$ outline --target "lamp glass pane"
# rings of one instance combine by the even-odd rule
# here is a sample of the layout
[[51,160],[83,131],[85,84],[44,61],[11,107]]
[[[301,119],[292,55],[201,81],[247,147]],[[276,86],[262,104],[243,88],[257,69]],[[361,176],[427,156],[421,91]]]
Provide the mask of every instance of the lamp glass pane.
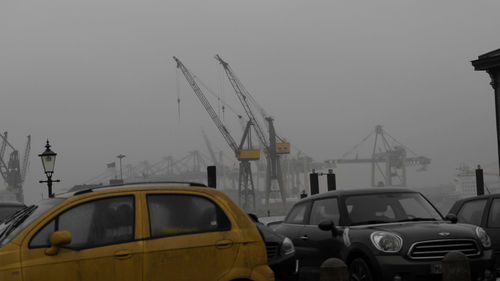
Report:
[[53,155],[47,155],[41,157],[45,172],[48,173],[53,173],[54,169],[55,161],[55,156]]

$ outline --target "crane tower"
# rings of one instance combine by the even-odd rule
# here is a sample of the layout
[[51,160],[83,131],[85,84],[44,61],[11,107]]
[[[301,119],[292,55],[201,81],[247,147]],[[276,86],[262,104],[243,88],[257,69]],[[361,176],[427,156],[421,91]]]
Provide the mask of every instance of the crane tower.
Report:
[[[29,156],[31,145],[31,136],[28,136],[24,152],[24,155],[21,162],[20,158],[21,158],[19,151],[7,140],[8,133],[6,132],[2,135],[1,133],[0,136],[2,143],[0,146],[0,173],[2,177],[7,185],[7,192],[11,194],[15,195],[17,201],[22,202],[24,201],[23,190],[23,185],[29,166]],[[11,149],[8,160],[5,162],[4,157],[7,147]]]
[[[177,68],[181,70],[189,84],[226,141],[234,153],[237,159],[240,163],[239,170],[239,182],[238,189],[239,193],[238,202],[245,210],[255,210],[256,206],[255,201],[255,193],[250,161],[252,161],[260,159],[260,150],[252,149],[251,144],[250,129],[253,124],[251,120],[248,121],[239,145],[238,145],[213,108],[198,85],[193,75],[184,65],[180,60],[175,57],[174,58],[177,64]],[[245,143],[247,144],[247,148],[245,150]]]
[[[381,125],[377,125],[374,130],[350,151],[344,154],[342,158],[324,161],[332,165],[342,164],[365,163],[371,164],[371,186],[401,186],[403,187],[407,185],[407,181],[406,166],[419,166],[418,171],[425,171],[430,163],[431,159],[423,156],[418,156],[391,136],[383,129]],[[371,157],[359,158],[357,152],[355,158],[350,158],[346,157],[356,152],[360,145],[365,142],[373,135],[375,135],[375,140],[372,151]],[[415,156],[407,156],[408,152],[412,153]],[[390,144],[389,140],[390,140],[397,145]]]
[[[287,142],[276,142],[277,138],[273,123],[273,118],[269,117],[265,112],[255,101],[249,92],[245,88],[241,82],[232,70],[228,63],[222,59],[218,54],[214,57],[223,67],[228,78],[234,90],[248,117],[253,124],[256,133],[259,140],[264,147],[267,163],[266,174],[265,197],[265,202],[267,209],[269,206],[269,200],[272,192],[279,192],[283,205],[284,209],[286,209],[286,189],[284,185],[280,162],[280,154],[290,154],[290,144]],[[269,138],[266,139],[264,132],[251,107],[250,102],[259,110],[268,124]],[[273,181],[278,183],[277,184],[278,189],[273,188]]]

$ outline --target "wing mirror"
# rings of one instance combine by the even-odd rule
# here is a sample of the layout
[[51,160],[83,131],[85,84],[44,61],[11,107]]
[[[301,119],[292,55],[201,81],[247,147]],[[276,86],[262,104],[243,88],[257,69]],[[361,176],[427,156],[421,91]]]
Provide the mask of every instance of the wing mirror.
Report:
[[251,219],[253,222],[258,223],[259,221],[259,220],[256,214],[252,213],[248,213],[248,215]]
[[319,228],[324,231],[326,231],[330,230],[332,234],[332,237],[336,237],[338,234],[338,232],[335,226],[335,223],[331,220],[327,220],[329,221],[324,221],[319,224],[318,227]]
[[450,222],[454,224],[457,223],[458,219],[456,215],[452,213],[450,213],[446,215],[445,219],[450,221]]
[[50,237],[50,248],[46,249],[45,252],[46,255],[52,256],[57,254],[61,246],[65,245],[70,243],[72,239],[70,232],[63,230],[59,231],[57,231],[51,234]]

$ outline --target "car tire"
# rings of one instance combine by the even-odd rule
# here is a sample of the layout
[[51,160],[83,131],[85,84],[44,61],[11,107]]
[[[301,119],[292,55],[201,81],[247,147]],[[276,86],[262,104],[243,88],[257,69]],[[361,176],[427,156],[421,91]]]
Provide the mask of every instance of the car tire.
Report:
[[349,270],[349,280],[352,281],[374,281],[374,279],[371,270],[369,266],[365,261],[364,259],[360,258],[356,258],[350,263],[348,268]]

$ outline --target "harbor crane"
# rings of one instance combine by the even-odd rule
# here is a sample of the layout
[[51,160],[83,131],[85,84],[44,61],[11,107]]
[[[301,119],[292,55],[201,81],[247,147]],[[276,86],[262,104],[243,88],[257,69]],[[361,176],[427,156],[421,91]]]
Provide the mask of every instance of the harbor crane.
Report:
[[[0,134],[0,136],[2,143],[0,146],[0,173],[2,177],[7,185],[7,192],[15,195],[17,201],[22,202],[24,201],[23,186],[29,166],[29,155],[31,147],[31,136],[28,135],[23,158],[21,163],[19,151],[7,140],[8,133],[6,131],[4,134]],[[4,159],[4,155],[8,147],[12,150],[10,154],[7,163]]]
[[[239,163],[238,203],[246,210],[255,210],[256,207],[254,183],[251,170],[251,165],[250,161],[260,160],[260,150],[252,149],[251,140],[251,126],[255,124],[250,120],[248,121],[239,145],[236,142],[220,119],[219,117],[209,102],[195,80],[194,76],[177,57],[173,57],[177,64],[177,68],[181,70],[189,84],[202,104],[216,126],[235,155],[240,164]],[[245,150],[245,141],[247,145]]]
[[[326,163],[335,166],[339,164],[366,163],[371,164],[371,186],[398,186],[405,187],[407,184],[406,166],[419,166],[418,171],[425,171],[430,163],[432,159],[422,156],[418,156],[402,144],[392,137],[383,129],[381,125],[377,125],[374,130],[350,151],[346,153],[339,159],[327,160]],[[355,158],[348,158],[346,157],[358,149],[360,145],[369,139],[375,133],[375,141],[373,145],[372,155],[368,158],[359,158],[357,154]],[[392,146],[388,139],[397,144]],[[414,154],[414,156],[408,156],[407,152]],[[385,168],[382,168],[380,164],[385,164]]]
[[[284,208],[286,208],[286,190],[284,186],[283,177],[280,162],[280,154],[289,154],[290,150],[290,144],[286,142],[276,142],[277,137],[273,123],[274,119],[267,115],[261,107],[257,105],[250,93],[246,89],[232,70],[228,63],[223,60],[218,54],[214,57],[222,66],[234,90],[248,117],[253,124],[255,131],[260,142],[264,147],[267,162],[265,192],[265,201],[266,207],[269,207],[269,201],[271,192],[279,191]],[[250,106],[249,100],[258,108],[268,124],[269,139],[266,139],[264,132]],[[277,181],[279,190],[273,190],[273,181]]]

